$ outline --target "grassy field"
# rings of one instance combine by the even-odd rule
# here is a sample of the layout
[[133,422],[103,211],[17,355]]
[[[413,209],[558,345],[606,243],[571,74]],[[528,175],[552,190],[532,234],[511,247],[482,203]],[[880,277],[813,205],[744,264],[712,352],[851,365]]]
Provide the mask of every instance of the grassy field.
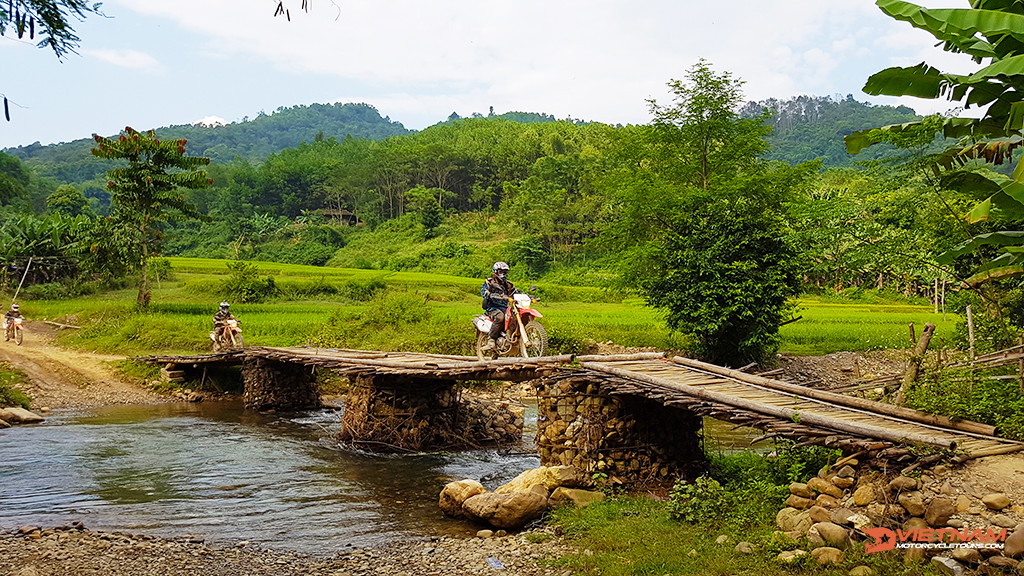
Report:
[[[279,346],[306,344],[389,350],[410,350],[470,354],[474,336],[469,319],[479,312],[479,279],[418,273],[316,267],[256,262],[260,276],[271,277],[281,294],[262,304],[232,304],[232,310],[241,320],[248,344]],[[232,299],[221,290],[229,274],[225,261],[193,258],[169,258],[171,276],[155,284],[151,310],[141,313],[134,309],[135,289],[125,289],[72,298],[50,299],[20,299],[25,313],[30,319],[47,319],[82,326],[82,330],[61,333],[67,344],[91,350],[132,354],[207,351],[211,317],[221,299]],[[538,306],[550,335],[553,352],[580,352],[592,349],[595,342],[611,342],[625,346],[685,351],[686,338],[667,329],[660,314],[627,294],[591,287],[571,287],[541,284],[530,292],[542,298]],[[930,307],[901,304],[871,304],[807,298],[799,301],[800,320],[782,327],[783,353],[809,355],[907,346],[907,324],[937,323],[939,337],[951,335],[957,317],[932,314]]]

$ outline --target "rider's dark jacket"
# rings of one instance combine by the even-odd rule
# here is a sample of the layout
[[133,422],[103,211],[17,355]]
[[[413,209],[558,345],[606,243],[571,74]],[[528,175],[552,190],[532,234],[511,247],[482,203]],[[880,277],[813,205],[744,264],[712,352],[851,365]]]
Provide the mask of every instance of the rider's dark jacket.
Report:
[[481,289],[481,293],[483,300],[482,307],[487,312],[494,310],[505,310],[508,305],[507,299],[513,295],[519,292],[509,280],[502,280],[492,276],[484,281]]
[[225,310],[220,310],[213,316],[213,320],[216,327],[220,327],[227,321],[235,318],[229,311]]
[[5,319],[21,318],[22,316],[20,312],[21,311],[10,310],[5,313]]

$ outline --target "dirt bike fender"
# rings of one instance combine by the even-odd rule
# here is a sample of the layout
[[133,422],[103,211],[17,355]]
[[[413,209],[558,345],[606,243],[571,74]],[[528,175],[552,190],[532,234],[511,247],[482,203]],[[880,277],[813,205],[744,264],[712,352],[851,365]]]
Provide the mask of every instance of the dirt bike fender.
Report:
[[534,317],[539,318],[543,317],[543,315],[537,311],[533,309],[527,308],[520,308],[520,314],[524,316],[529,315]]
[[493,322],[488,316],[484,315],[478,315],[473,318],[473,323],[477,330],[481,332],[489,332]]

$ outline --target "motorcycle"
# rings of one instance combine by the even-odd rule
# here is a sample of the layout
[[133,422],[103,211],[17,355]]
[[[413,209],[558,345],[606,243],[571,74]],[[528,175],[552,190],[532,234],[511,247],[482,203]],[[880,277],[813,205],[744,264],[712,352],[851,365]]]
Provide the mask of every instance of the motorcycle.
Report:
[[[504,329],[493,350],[489,351],[492,358],[507,356],[538,357],[543,356],[547,348],[548,338],[545,328],[536,320],[544,316],[530,306],[537,300],[524,293],[519,293],[508,299],[508,306],[505,312],[505,322]],[[477,331],[475,351],[479,359],[483,360],[485,356],[484,346],[488,343],[490,330],[493,322],[486,314],[473,317],[473,323]]]
[[17,345],[21,345],[23,341],[23,327],[22,329],[23,318],[15,318],[11,319],[5,319],[2,326],[5,336],[5,341],[15,340]]
[[210,337],[213,343],[213,352],[220,352],[245,346],[238,319],[229,319],[224,322],[223,326],[216,328],[210,332]]

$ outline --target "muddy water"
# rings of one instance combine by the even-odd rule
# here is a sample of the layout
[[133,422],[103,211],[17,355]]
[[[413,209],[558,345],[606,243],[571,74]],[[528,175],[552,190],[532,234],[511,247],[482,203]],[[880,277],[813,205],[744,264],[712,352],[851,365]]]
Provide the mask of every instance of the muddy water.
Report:
[[[289,416],[258,414],[243,410],[238,403],[210,403],[112,407],[90,412],[50,414],[45,424],[0,430],[0,528],[10,529],[30,524],[51,526],[80,521],[90,528],[167,536],[196,536],[226,545],[243,541],[274,547],[324,554],[425,534],[472,534],[476,528],[464,522],[441,517],[435,501],[441,487],[451,479],[476,478],[492,489],[540,462],[531,446],[452,453],[383,456],[342,450],[330,439],[340,422],[336,412],[318,412]],[[711,440],[726,449],[745,446],[755,433],[708,420],[706,427]],[[536,432],[536,408],[527,409],[527,438]]]

